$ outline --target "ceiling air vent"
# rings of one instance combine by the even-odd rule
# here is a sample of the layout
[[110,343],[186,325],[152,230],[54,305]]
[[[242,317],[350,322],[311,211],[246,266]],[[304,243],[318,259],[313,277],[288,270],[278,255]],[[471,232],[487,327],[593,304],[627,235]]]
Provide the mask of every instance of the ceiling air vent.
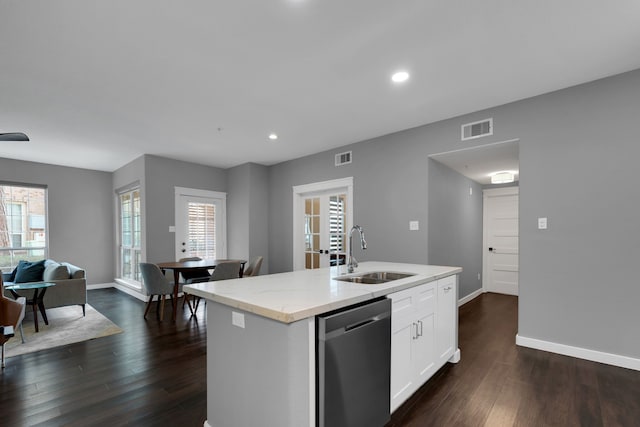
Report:
[[335,166],[339,166],[352,163],[352,151],[348,151],[348,152],[339,153],[335,155]]
[[462,141],[481,137],[491,135],[493,134],[493,118],[488,119],[471,123],[465,124],[461,126],[461,137]]

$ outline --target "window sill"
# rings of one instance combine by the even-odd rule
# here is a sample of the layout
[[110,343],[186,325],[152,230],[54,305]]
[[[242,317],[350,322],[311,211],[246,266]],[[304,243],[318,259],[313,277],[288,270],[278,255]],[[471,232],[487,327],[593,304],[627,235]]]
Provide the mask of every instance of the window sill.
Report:
[[113,280],[118,284],[139,292],[143,292],[142,285],[142,284],[143,283],[128,279],[116,278]]

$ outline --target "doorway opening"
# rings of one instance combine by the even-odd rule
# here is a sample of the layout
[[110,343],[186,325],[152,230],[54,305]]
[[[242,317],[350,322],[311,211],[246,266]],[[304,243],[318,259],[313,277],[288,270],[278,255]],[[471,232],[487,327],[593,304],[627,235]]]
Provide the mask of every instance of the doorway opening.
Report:
[[[488,291],[515,294],[513,286],[509,289],[492,286],[487,280],[497,280],[503,284],[510,281],[514,286],[517,295],[518,258],[517,221],[512,215],[517,213],[518,200],[516,195],[515,208],[511,207],[510,220],[494,219],[493,225],[498,227],[497,236],[488,239],[490,232],[485,229],[485,191],[499,187],[501,192],[510,192],[505,187],[515,187],[517,193],[519,186],[519,139],[505,141],[432,155],[429,167],[429,264],[460,265],[464,269],[459,280],[459,306]],[[491,174],[507,171],[514,175],[514,183],[491,184]],[[504,278],[503,270],[510,270],[510,278]],[[499,228],[510,225],[508,233]],[[493,274],[488,270],[493,267]]]

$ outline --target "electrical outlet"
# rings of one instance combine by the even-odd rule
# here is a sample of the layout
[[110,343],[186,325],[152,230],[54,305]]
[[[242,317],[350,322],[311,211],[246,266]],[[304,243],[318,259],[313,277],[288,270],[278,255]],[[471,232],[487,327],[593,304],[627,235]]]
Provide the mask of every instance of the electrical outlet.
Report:
[[419,230],[419,221],[416,221],[414,220],[409,222],[409,230],[411,231],[415,231]]
[[241,328],[245,328],[245,317],[243,313],[233,312],[232,313],[232,323],[233,325]]
[[547,229],[547,218],[545,217],[540,217],[542,218],[538,218],[538,229]]

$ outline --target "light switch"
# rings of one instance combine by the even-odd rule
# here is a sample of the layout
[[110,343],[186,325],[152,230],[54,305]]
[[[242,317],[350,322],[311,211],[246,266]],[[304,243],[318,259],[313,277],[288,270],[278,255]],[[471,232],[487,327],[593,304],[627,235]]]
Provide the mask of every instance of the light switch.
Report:
[[547,229],[547,218],[545,217],[541,217],[543,218],[538,218],[538,229]]
[[232,313],[232,323],[233,325],[241,328],[245,328],[245,318],[243,313],[233,312]]
[[419,230],[419,221],[410,221],[409,224],[409,230],[411,231],[415,231]]

